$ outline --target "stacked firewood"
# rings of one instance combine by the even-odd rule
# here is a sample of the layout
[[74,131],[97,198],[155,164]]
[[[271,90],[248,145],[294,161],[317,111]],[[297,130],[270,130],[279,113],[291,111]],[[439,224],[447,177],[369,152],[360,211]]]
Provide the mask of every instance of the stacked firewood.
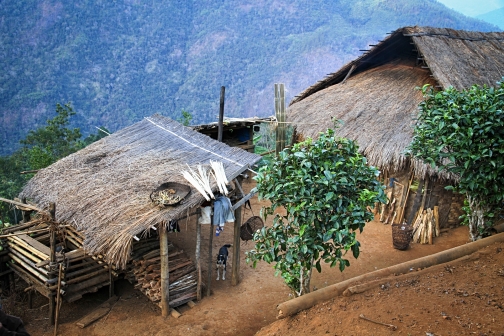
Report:
[[[185,255],[184,251],[176,249],[173,245],[169,244],[169,303],[170,307],[176,307],[196,298],[197,278],[196,268],[193,262]],[[142,257],[132,260],[131,266],[132,266],[130,275],[134,276],[135,288],[141,290],[152,302],[159,303],[161,299],[161,269],[160,252],[159,248],[144,254]]]
[[433,244],[433,238],[439,236],[440,232],[439,221],[438,207],[436,205],[432,211],[432,209],[420,210],[419,211],[413,225],[413,242],[417,243],[426,244]]

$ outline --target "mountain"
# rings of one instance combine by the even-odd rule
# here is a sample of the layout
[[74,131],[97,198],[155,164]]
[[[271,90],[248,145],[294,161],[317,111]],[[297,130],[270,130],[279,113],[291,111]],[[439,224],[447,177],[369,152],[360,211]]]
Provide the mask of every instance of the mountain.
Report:
[[285,83],[287,100],[326,75],[362,53],[358,51],[383,38],[386,33],[406,25],[424,25],[483,31],[496,31],[497,27],[462,15],[433,0],[200,0],[196,1],[90,0],[69,1],[53,0],[0,1],[0,63],[3,70],[0,76],[0,155],[10,154],[19,146],[18,142],[28,131],[44,124],[47,119],[54,116],[56,103],[71,102],[78,115],[73,122],[86,134],[96,131],[95,126],[104,126],[113,132],[154,113],[180,118],[182,109],[191,112],[195,124],[217,120],[220,86],[226,86],[226,117],[271,116],[274,111],[273,83]]
[[497,26],[501,29],[504,29],[504,7],[498,9],[496,9],[487,13],[476,16],[476,18],[478,18],[482,20],[493,24]]
[[504,0],[481,0],[477,1],[473,0],[437,0],[443,4],[447,7],[455,10],[467,16],[474,17],[478,17],[481,15],[498,9],[504,7]]

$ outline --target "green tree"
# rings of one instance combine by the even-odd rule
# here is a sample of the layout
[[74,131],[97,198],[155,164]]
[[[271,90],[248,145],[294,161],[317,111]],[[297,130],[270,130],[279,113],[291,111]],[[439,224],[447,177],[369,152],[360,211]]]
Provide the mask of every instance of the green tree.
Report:
[[181,118],[177,119],[177,121],[185,126],[189,126],[191,121],[192,121],[193,117],[191,113],[183,109],[182,110],[181,112],[182,116]]
[[[11,199],[17,197],[25,184],[31,176],[30,174],[19,174],[24,171],[38,170],[46,167],[60,159],[86,146],[91,143],[100,139],[109,134],[108,130],[104,127],[100,128],[97,134],[91,134],[82,141],[79,128],[69,129],[69,118],[75,114],[70,103],[64,105],[56,104],[56,116],[48,120],[46,126],[30,131],[25,139],[20,141],[24,148],[17,151],[10,156],[0,157],[0,197]],[[0,220],[16,223],[18,218],[16,213],[13,207],[6,203],[0,201]]]
[[413,139],[408,150],[409,154],[420,159],[438,169],[453,174],[457,180],[456,187],[447,187],[466,195],[465,220],[469,226],[470,238],[475,240],[488,234],[495,217],[501,212],[504,198],[504,111],[504,82],[498,82],[496,88],[476,85],[462,92],[452,88],[437,92],[427,84],[421,89],[425,99],[421,104]]
[[69,118],[75,114],[69,102],[63,106],[58,103],[56,106],[56,116],[47,121],[47,126],[36,129],[29,132],[25,139],[19,142],[24,145],[23,150],[25,156],[31,169],[40,169],[46,167],[60,159],[74,152],[83,147],[83,143],[79,141],[82,135],[79,128],[68,129],[69,122]]
[[373,220],[373,214],[366,209],[376,202],[386,202],[382,186],[375,178],[379,173],[376,168],[368,166],[365,158],[358,153],[358,146],[353,141],[343,138],[335,137],[333,130],[329,130],[316,140],[309,139],[281,152],[278,157],[260,169],[256,177],[259,198],[270,200],[271,206],[263,208],[263,216],[272,215],[278,207],[285,207],[286,215],[275,214],[272,227],[265,227],[254,234],[255,248],[247,253],[247,262],[253,262],[254,267],[258,260],[275,263],[276,275],[280,274],[295,296],[299,296],[309,292],[309,287],[313,266],[321,273],[321,262],[329,263],[332,268],[338,264],[341,271],[351,264],[344,257],[350,249],[356,259],[359,255],[359,243],[356,239],[356,230],[362,231],[367,221]]

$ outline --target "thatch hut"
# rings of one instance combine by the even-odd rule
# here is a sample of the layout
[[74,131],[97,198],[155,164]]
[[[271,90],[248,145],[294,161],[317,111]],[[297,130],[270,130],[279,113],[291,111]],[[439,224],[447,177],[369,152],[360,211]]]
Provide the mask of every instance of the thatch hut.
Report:
[[[56,220],[60,225],[65,224],[71,229],[69,236],[75,238],[72,245],[78,245],[89,255],[93,256],[110,265],[118,273],[137,267],[160,270],[158,266],[161,258],[161,273],[163,273],[163,240],[170,222],[194,214],[194,208],[199,206],[205,199],[197,190],[191,187],[191,191],[180,204],[161,208],[150,201],[150,193],[165,182],[175,182],[191,186],[180,173],[190,167],[194,169],[197,165],[208,165],[210,160],[222,162],[228,179],[232,181],[262,158],[258,155],[221,143],[163,116],[154,115],[104,138],[40,171],[29,181],[19,197],[29,199],[31,204],[45,210],[51,202],[56,204]],[[183,261],[178,264],[177,268],[187,267],[191,275],[191,287],[195,283],[193,271],[198,271],[188,262]],[[172,245],[166,246],[165,257],[179,256],[180,252],[172,251]],[[149,260],[141,260],[131,266],[131,259],[145,257],[147,253]],[[186,302],[193,294],[180,297],[176,304]],[[214,191],[218,190],[217,184],[211,179],[211,186]],[[170,259],[170,279],[173,271],[172,259]],[[201,282],[201,272],[199,272],[198,287]],[[137,270],[133,269],[134,274],[138,276]],[[170,296],[170,306],[174,297]]]
[[[427,193],[424,203],[426,208],[438,205],[441,227],[457,225],[460,212],[460,197],[444,190],[443,186],[454,180],[454,176],[434,171],[431,167],[404,155],[404,151],[412,140],[414,120],[418,110],[418,105],[423,99],[421,92],[415,89],[429,83],[437,88],[444,89],[452,86],[457,89],[467,88],[474,84],[493,86],[504,76],[504,32],[484,33],[425,27],[405,27],[396,30],[365,53],[307,89],[293,99],[287,111],[287,121],[294,125],[299,139],[314,137],[328,128],[334,128],[333,118],[344,122],[337,130],[337,135],[355,140],[370,164],[379,168],[388,179],[387,184],[394,186],[394,181],[398,182],[409,197],[403,196],[398,205],[403,207],[403,217],[412,222],[417,209],[411,209],[415,193],[414,187],[409,194],[411,171],[417,179],[434,181],[425,189]],[[401,220],[399,215],[394,221]]]

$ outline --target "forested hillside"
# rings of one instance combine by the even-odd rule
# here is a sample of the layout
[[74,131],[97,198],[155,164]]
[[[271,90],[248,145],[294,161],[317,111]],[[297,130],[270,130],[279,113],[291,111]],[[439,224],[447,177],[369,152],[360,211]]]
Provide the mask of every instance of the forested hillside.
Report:
[[423,25],[485,31],[497,30],[497,27],[458,14],[433,0],[242,0],[154,1],[132,0],[57,1],[53,0],[17,0],[0,2],[0,62],[3,70],[0,74],[0,156],[12,153],[29,130],[37,128],[54,115],[56,103],[71,102],[77,113],[73,126],[80,127],[84,135],[96,131],[94,126],[103,126],[115,131],[156,112],[180,119],[182,108],[192,114],[194,123],[214,121],[218,111],[220,87],[226,85],[226,116],[267,116],[273,114],[273,83],[285,82],[288,99],[358,55],[370,44],[384,37],[386,33],[405,25]]

